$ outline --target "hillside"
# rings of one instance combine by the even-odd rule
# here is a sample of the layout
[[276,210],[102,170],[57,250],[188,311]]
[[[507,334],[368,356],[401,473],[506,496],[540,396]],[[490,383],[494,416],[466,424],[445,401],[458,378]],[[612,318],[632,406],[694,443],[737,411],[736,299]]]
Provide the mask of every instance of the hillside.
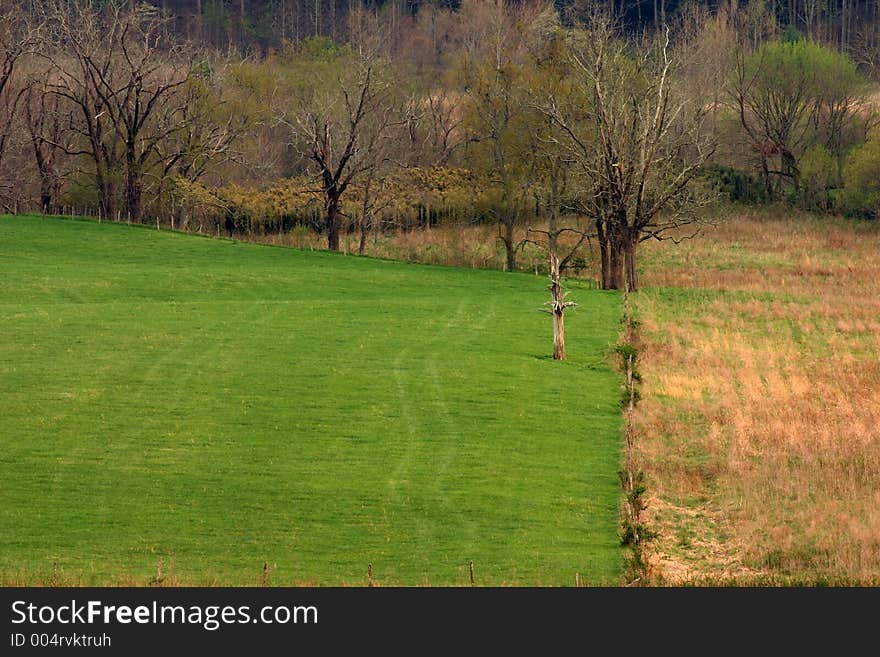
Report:
[[569,361],[553,362],[548,316],[535,311],[545,300],[546,279],[532,275],[426,266],[218,240],[123,225],[33,217],[0,217],[0,313],[5,327],[0,342],[0,406],[3,410],[0,503],[0,582],[10,583],[149,583],[161,559],[164,583],[257,584],[266,561],[271,584],[365,584],[368,562],[380,584],[467,584],[470,559],[479,584],[572,584],[577,571],[589,582],[617,582],[621,557],[618,539],[619,379],[606,353],[617,337],[619,308],[616,294],[575,287],[579,308],[568,317]]

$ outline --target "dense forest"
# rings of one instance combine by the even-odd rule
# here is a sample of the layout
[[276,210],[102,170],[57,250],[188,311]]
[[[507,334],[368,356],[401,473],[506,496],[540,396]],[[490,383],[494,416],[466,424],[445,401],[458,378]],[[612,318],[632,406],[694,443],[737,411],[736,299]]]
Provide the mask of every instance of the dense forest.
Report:
[[[329,36],[335,39],[349,39],[351,34],[347,15],[362,9],[387,15],[389,30],[389,47],[395,52],[405,55],[408,49],[420,47],[409,37],[414,30],[428,22],[433,29],[433,37],[442,42],[451,37],[440,15],[460,9],[461,0],[150,0],[152,4],[174,15],[173,29],[181,36],[224,48],[231,46],[245,49],[277,47],[286,40],[299,40],[311,36]],[[869,65],[876,62],[878,0],[761,0],[739,3],[742,8],[767,14],[774,23],[784,29],[790,27],[810,38],[833,44]],[[611,0],[603,6],[619,18],[627,31],[656,30],[690,12],[702,10],[716,11],[721,3],[716,0]],[[575,21],[589,4],[576,0],[556,0],[554,5],[561,15]]]
[[[738,4],[501,2],[494,0],[447,2],[170,1],[138,4],[124,0],[48,0],[8,4],[0,22],[0,200],[5,210],[73,213],[215,233],[259,235],[312,231],[338,251],[341,236],[358,235],[361,254],[372,234],[416,227],[494,225],[506,270],[519,269],[529,248],[544,253],[555,286],[563,273],[584,265],[590,245],[601,286],[637,288],[636,248],[643,240],[678,237],[700,223],[708,206],[721,200],[749,203],[784,202],[814,211],[876,219],[880,206],[880,137],[876,130],[877,2]],[[560,289],[554,308],[564,311]]]

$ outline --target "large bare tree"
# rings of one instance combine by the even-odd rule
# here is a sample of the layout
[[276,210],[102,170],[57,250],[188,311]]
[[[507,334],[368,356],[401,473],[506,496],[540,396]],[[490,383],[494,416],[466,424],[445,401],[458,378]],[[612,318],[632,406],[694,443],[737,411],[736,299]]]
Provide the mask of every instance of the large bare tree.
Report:
[[[715,148],[705,124],[708,108],[690,103],[676,88],[673,77],[674,65],[670,55],[668,31],[646,46],[635,48],[621,37],[611,20],[597,16],[585,29],[572,31],[565,45],[571,73],[571,85],[563,95],[550,94],[539,107],[559,128],[558,146],[569,154],[579,170],[577,195],[581,211],[594,221],[600,248],[603,289],[638,288],[636,257],[638,244],[647,239],[662,239],[676,235],[675,229],[698,222],[701,218],[691,211],[698,203],[700,195],[692,182]],[[582,107],[570,102],[572,94],[584,100]]]
[[62,98],[48,90],[49,80],[43,75],[34,75],[27,81],[23,98],[22,122],[26,131],[39,180],[40,209],[45,215],[56,211],[64,177],[62,169],[62,161],[65,157],[65,153],[75,147],[71,142],[73,134],[69,128],[71,116],[70,109]]
[[163,138],[157,141],[155,148],[158,163],[154,172],[158,182],[156,195],[161,198],[165,189],[165,183],[169,178],[178,177],[194,183],[200,180],[208,173],[227,163],[241,161],[243,155],[236,150],[240,139],[247,131],[254,129],[255,119],[248,110],[227,97],[224,90],[227,80],[222,73],[218,73],[206,64],[194,71],[185,83],[173,91],[174,101],[169,104],[173,111],[164,113],[157,118],[160,125],[158,132]]
[[288,127],[293,138],[293,145],[309,163],[319,182],[324,204],[325,227],[329,250],[339,251],[342,220],[341,200],[351,185],[377,168],[385,156],[386,141],[395,127],[406,123],[401,117],[403,103],[394,82],[390,63],[366,53],[358,53],[326,43],[314,42],[306,45],[294,60],[294,66],[302,67],[296,71],[293,106],[284,108],[280,117],[281,122]]
[[102,6],[80,0],[47,0],[44,11],[46,20],[51,29],[53,45],[45,53],[54,73],[49,89],[76,109],[76,118],[70,125],[78,137],[75,147],[64,146],[68,154],[87,157],[91,162],[102,213],[113,216],[118,208],[132,221],[140,221],[143,208],[143,192],[147,172],[155,163],[158,147],[172,131],[180,130],[184,124],[159,121],[158,117],[178,114],[180,108],[172,105],[182,101],[173,91],[186,83],[190,69],[177,44],[163,42],[167,18],[153,7],[144,4],[131,7],[112,3]]
[[16,130],[15,123],[27,85],[16,81],[16,69],[25,55],[36,43],[41,30],[39,22],[22,15],[16,8],[0,9],[0,164],[1,166],[9,145],[15,136]]

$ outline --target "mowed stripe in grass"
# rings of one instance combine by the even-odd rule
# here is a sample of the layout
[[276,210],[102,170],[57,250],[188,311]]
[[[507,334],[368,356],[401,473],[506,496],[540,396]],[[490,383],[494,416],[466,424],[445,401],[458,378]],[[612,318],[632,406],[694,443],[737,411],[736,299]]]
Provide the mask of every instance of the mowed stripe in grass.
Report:
[[258,584],[266,560],[271,583],[361,584],[369,562],[381,584],[467,584],[469,560],[474,560],[479,584],[572,584],[575,572],[591,582],[615,582],[622,558],[618,543],[619,379],[606,355],[617,334],[619,307],[616,295],[583,289],[574,293],[580,306],[569,318],[569,362],[558,363],[546,358],[551,346],[549,318],[535,310],[544,301],[546,280],[536,276],[424,266],[246,244],[118,225],[34,217],[0,218],[0,409],[0,578],[7,583],[48,581],[56,562],[60,578],[77,583],[148,582],[161,558],[165,575],[177,583]]

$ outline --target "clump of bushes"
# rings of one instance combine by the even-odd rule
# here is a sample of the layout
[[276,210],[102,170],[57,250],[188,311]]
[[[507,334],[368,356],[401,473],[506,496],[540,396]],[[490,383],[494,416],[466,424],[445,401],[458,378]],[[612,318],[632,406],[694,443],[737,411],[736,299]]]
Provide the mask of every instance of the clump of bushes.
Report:
[[852,150],[847,158],[843,173],[843,189],[839,196],[839,207],[846,214],[867,219],[880,219],[880,134],[875,133],[868,141]]
[[727,166],[716,164],[705,166],[702,176],[706,182],[715,187],[720,194],[728,200],[735,203],[758,204],[766,201],[766,190],[759,180],[750,173]]
[[[184,180],[176,180],[173,189],[174,203],[204,231],[251,234],[286,233],[301,225],[320,232],[324,223],[324,198],[319,181],[305,176],[283,180],[264,188],[247,188],[235,185],[214,188]],[[445,223],[480,223],[493,221],[493,210],[499,201],[496,186],[468,170],[438,167],[425,169],[413,168],[397,171],[372,184],[368,200],[374,225],[403,228],[434,226]],[[363,211],[365,187],[360,182],[353,185],[342,198],[341,209],[343,216],[356,224]]]
[[799,191],[799,200],[801,205],[807,209],[827,212],[832,209],[832,191],[839,186],[838,166],[836,160],[827,148],[820,144],[816,144],[807,150],[800,160]]

